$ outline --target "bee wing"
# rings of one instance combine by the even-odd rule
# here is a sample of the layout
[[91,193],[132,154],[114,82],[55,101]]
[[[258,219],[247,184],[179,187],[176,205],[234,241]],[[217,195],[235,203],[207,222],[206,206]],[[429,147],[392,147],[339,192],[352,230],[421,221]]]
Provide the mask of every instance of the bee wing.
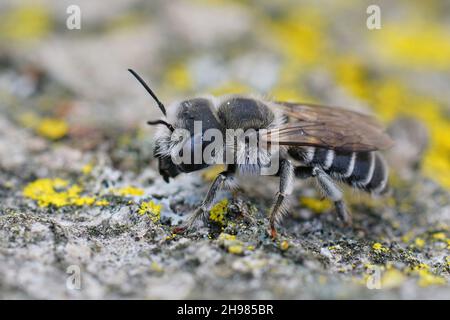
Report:
[[393,141],[390,138],[384,131],[384,127],[371,116],[348,110],[337,108],[307,104],[301,104],[282,102],[275,103],[292,121],[267,131],[261,138],[265,140],[269,143],[277,143],[281,145],[312,146],[329,148],[334,150],[353,151],[370,151],[387,149],[393,145]]

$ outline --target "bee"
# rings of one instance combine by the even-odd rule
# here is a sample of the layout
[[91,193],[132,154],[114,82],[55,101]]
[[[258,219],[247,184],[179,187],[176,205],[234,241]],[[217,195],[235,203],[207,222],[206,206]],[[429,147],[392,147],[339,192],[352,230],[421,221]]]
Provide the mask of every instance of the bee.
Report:
[[[333,201],[338,218],[346,225],[351,225],[351,215],[345,205],[339,184],[343,183],[357,189],[377,195],[385,193],[388,188],[388,166],[379,151],[390,148],[393,144],[392,139],[386,134],[382,125],[371,116],[341,108],[299,103],[272,101],[240,95],[234,95],[219,97],[199,97],[174,103],[169,110],[173,112],[167,115],[165,107],[148,86],[133,70],[129,69],[157,103],[166,120],[149,121],[148,125],[162,125],[156,136],[154,154],[159,163],[159,172],[166,182],[182,173],[193,172],[209,167],[210,163],[201,162],[193,163],[175,163],[173,159],[174,152],[179,152],[181,146],[188,146],[186,153],[196,149],[205,150],[209,144],[202,136],[209,129],[214,129],[224,132],[230,129],[254,130],[258,141],[278,146],[273,153],[261,148],[259,144],[255,147],[260,154],[272,161],[278,161],[278,170],[272,174],[279,177],[279,188],[269,214],[270,234],[275,239],[277,235],[276,227],[288,211],[288,198],[293,190],[294,178],[306,179],[313,178],[323,196]],[[236,176],[261,174],[262,161],[248,163],[248,149],[245,140],[231,143],[223,143],[223,150],[233,149],[235,153],[233,160],[244,159],[244,161],[228,163],[226,169],[215,178],[199,208],[191,215],[183,225],[175,228],[173,232],[181,232],[191,229],[197,220],[206,218],[219,189],[236,187],[237,183]],[[189,133],[184,139],[172,138],[177,129],[183,129]],[[193,132],[196,120],[204,125],[200,134]]]

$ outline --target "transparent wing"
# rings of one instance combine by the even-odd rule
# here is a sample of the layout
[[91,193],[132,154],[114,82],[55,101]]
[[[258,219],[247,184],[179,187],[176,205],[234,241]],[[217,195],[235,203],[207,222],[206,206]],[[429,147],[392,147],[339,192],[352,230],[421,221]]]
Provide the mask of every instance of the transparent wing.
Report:
[[383,150],[389,148],[393,145],[393,141],[384,131],[384,127],[371,116],[348,110],[337,108],[307,104],[280,102],[276,102],[276,105],[290,118],[289,122],[276,128],[270,130],[261,137],[270,143],[276,142],[281,145],[312,146],[323,147],[335,150],[356,151],[366,151]]

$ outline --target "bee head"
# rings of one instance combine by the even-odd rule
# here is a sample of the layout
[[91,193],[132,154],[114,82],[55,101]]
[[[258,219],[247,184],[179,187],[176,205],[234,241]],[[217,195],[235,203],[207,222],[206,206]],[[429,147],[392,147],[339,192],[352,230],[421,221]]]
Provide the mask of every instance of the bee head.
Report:
[[[211,99],[203,98],[195,98],[183,101],[177,106],[176,117],[176,130],[183,130],[185,138],[180,149],[179,155],[183,160],[179,165],[180,170],[184,172],[190,172],[200,170],[209,166],[203,157],[203,152],[208,145],[214,141],[205,141],[204,135],[207,130],[223,130],[215,111],[214,105]],[[200,159],[197,158],[200,154]]]
[[[200,150],[202,156],[204,148],[212,142],[203,140],[203,135],[207,129],[221,129],[220,123],[214,109],[214,104],[210,99],[202,98],[196,98],[183,101],[176,106],[176,113],[173,125],[165,120],[148,121],[148,125],[163,125],[170,131],[169,135],[157,141],[155,146],[154,153],[159,162],[159,172],[167,183],[170,177],[174,177],[183,172],[190,172],[200,170],[210,165],[201,157],[200,161],[195,161],[196,157],[194,153]],[[164,105],[139,75],[130,68],[129,71],[142,85],[157,103],[159,108],[165,117],[167,116],[166,109]],[[174,146],[177,146],[177,155],[184,161],[173,161],[173,154]],[[175,134],[179,134],[181,130],[184,137],[183,139],[171,139]]]

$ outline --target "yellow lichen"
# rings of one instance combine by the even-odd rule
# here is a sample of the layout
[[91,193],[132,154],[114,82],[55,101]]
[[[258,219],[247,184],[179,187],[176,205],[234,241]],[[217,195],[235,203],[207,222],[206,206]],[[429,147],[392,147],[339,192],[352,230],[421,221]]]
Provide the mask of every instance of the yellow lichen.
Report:
[[226,233],[221,233],[218,238],[218,240],[221,246],[225,248],[229,253],[240,255],[244,253],[244,245],[241,241],[237,239],[235,235],[231,235]]
[[206,181],[212,182],[219,174],[225,170],[225,165],[215,165],[211,167],[204,170],[201,174],[202,178]]
[[395,269],[392,269],[385,271],[381,279],[381,284],[382,288],[387,289],[395,288],[400,286],[406,279],[406,276],[400,271]]
[[152,270],[159,273],[164,271],[163,267],[158,264],[157,262],[153,261],[150,266],[151,270]]
[[83,166],[81,170],[82,173],[86,175],[90,174],[91,173],[93,169],[93,165],[91,164],[87,164]]
[[143,189],[131,186],[125,186],[127,187],[117,188],[112,190],[112,193],[118,196],[140,196],[144,195],[144,191]]
[[450,43],[447,41],[450,36],[449,32],[432,23],[423,24],[420,20],[412,20],[407,24],[390,24],[383,27],[381,32],[375,34],[375,40],[384,44],[377,47],[382,58],[386,61],[402,67],[413,68],[450,69],[450,62],[448,58],[450,55]]
[[301,197],[300,199],[300,203],[301,205],[310,209],[315,213],[321,213],[331,209],[331,203],[329,200],[325,199],[321,200],[316,198],[305,197]]
[[228,252],[234,254],[239,255],[243,253],[243,251],[244,251],[242,246],[240,245],[232,245],[228,247]]
[[384,247],[382,244],[377,242],[378,243],[373,244],[373,246],[372,247],[375,252],[388,252],[389,250],[389,248]]
[[446,240],[446,236],[445,233],[441,232],[437,232],[439,233],[434,233],[432,236],[433,239],[438,240]]
[[110,205],[110,202],[106,200],[102,199],[103,200],[97,200],[95,203],[95,205],[100,206],[106,206]]
[[152,200],[146,202],[142,202],[137,212],[141,215],[148,215],[153,222],[156,223],[160,221],[160,215],[162,207],[162,204],[157,204]]
[[418,271],[419,278],[418,282],[418,286],[425,287],[433,285],[444,285],[447,283],[446,279],[440,276],[431,273],[429,270],[424,269]]
[[225,220],[228,207],[228,199],[224,199],[214,205],[210,210],[210,214],[209,219],[221,225],[225,225]]
[[235,235],[231,235],[226,233],[222,233],[220,234],[218,239],[224,241],[232,241],[236,240],[236,236]]
[[79,185],[75,184],[69,186],[69,181],[58,178],[52,179],[48,178],[39,179],[28,184],[23,190],[23,195],[28,198],[35,200],[40,207],[46,207],[53,206],[57,207],[72,206],[70,205],[76,206],[105,205],[105,200],[99,200],[97,201],[95,196],[90,196],[82,195],[83,190]]
[[416,238],[414,242],[415,246],[419,248],[423,248],[424,247],[426,243],[425,240],[421,239],[423,238],[417,237],[419,238]]
[[166,74],[165,81],[168,85],[176,89],[176,90],[185,91],[191,89],[193,85],[191,76],[189,70],[185,64],[177,63],[169,67]]
[[5,14],[2,14],[0,21],[0,38],[4,38],[12,40],[35,40],[47,35],[51,28],[51,21],[49,13],[45,7],[36,5],[21,5],[16,7],[15,7]]
[[281,242],[280,246],[281,250],[286,251],[289,247],[289,242],[285,240]]
[[67,134],[68,130],[68,126],[66,122],[60,119],[52,118],[43,118],[38,125],[36,129],[38,134],[49,139],[53,140],[57,140],[62,138]]

